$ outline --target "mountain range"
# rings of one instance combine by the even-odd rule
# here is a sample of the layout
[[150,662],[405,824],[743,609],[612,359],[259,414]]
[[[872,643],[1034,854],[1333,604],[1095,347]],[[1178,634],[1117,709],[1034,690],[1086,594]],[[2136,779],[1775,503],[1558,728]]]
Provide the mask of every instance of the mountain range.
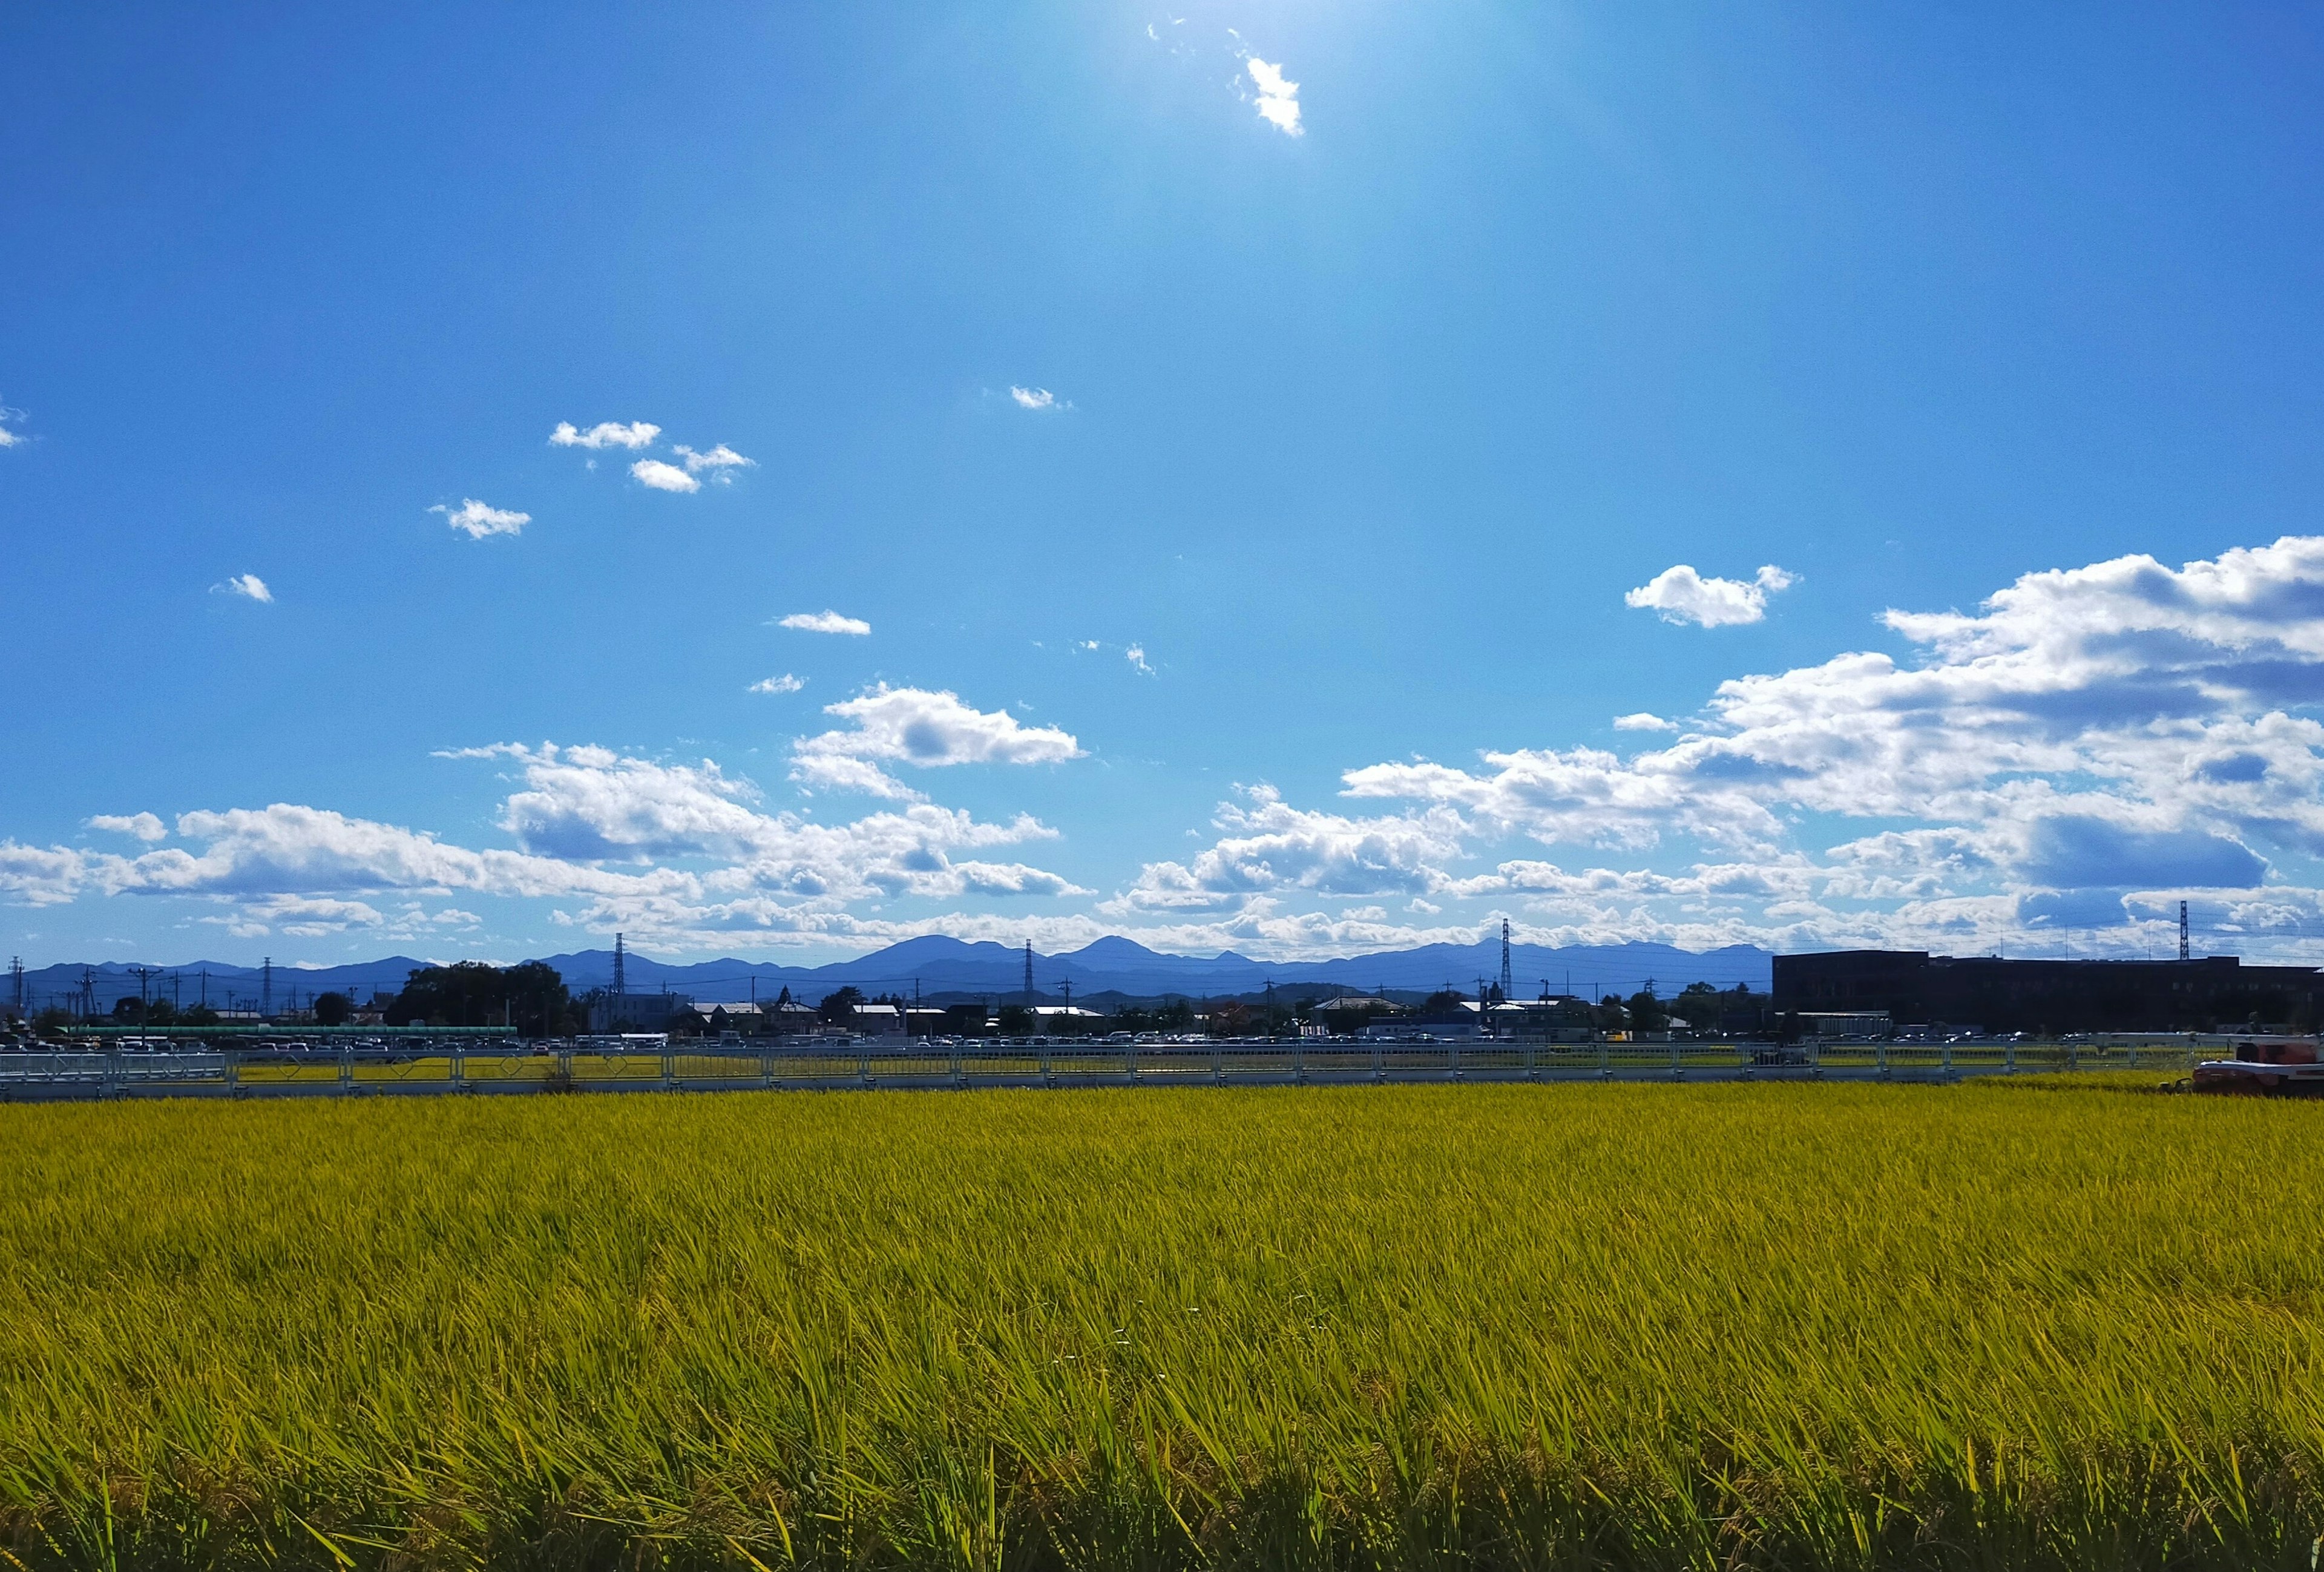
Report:
[[[1315,985],[1347,991],[1462,989],[1499,977],[1501,948],[1496,939],[1468,946],[1439,944],[1326,960],[1266,963],[1228,950],[1208,957],[1158,953],[1123,937],[1107,937],[1074,951],[1032,955],[1034,986],[1044,998],[1058,997],[1066,983],[1076,995],[1228,995]],[[624,985],[630,993],[676,992],[709,1003],[773,997],[784,987],[810,1003],[845,984],[876,994],[1020,995],[1024,985],[1026,952],[1019,948],[927,935],[853,959],[806,968],[730,957],[681,966],[629,951],[624,956]],[[1771,981],[1770,953],[1747,945],[1693,953],[1657,943],[1563,948],[1512,945],[1513,994],[1635,992],[1650,979],[1665,996],[1695,981],[1766,989]],[[276,1008],[327,990],[364,996],[399,989],[410,971],[430,963],[400,956],[331,967],[275,966],[270,985],[258,968],[210,961],[146,968],[149,991],[190,1003],[257,1005],[268,986]],[[60,964],[23,973],[24,1001],[32,1011],[78,994],[86,973],[97,1009],[108,1011],[116,997],[140,992],[139,963]],[[612,985],[614,952],[599,949],[542,957],[576,993]]]

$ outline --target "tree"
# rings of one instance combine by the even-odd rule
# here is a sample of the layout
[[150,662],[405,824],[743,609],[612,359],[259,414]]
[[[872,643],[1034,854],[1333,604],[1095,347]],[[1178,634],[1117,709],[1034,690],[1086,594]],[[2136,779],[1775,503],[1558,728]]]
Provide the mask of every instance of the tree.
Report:
[[1671,1005],[1671,1013],[1683,1020],[1691,1029],[1700,1031],[1711,1030],[1716,1026],[1724,1005],[1721,996],[1711,984],[1697,981],[1687,985]]
[[1021,1004],[1005,1004],[999,1007],[997,1014],[997,1030],[1001,1035],[1009,1037],[1029,1036],[1034,1030],[1036,1018],[1031,1009]]
[[1633,1029],[1642,1031],[1663,1031],[1667,1025],[1668,1016],[1666,1009],[1649,987],[1641,990],[1627,1002]]
[[325,992],[313,999],[313,1013],[318,1024],[327,1027],[337,1027],[346,1024],[352,1013],[352,1002],[346,994],[337,992]]
[[826,995],[817,1006],[818,1013],[825,1022],[836,1024],[846,1021],[852,1014],[856,1006],[867,1002],[862,991],[853,985],[847,985]]
[[389,1025],[498,1026],[505,1023],[522,1034],[540,1036],[565,1029],[570,999],[562,977],[554,968],[536,960],[503,969],[478,961],[418,968],[410,973],[405,987],[388,1006],[386,1017]]

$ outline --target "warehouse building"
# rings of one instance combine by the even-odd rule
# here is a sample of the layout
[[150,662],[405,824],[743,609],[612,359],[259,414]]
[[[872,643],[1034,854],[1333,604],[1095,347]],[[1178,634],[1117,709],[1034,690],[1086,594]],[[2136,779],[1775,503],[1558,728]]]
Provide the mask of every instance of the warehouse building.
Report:
[[2180,960],[2041,960],[1942,957],[1917,951],[1850,950],[1773,957],[1773,1009],[1781,1019],[1840,1014],[1886,1015],[1900,1028],[1914,1024],[1964,1024],[1989,1031],[2201,1031],[2260,1024],[2313,1031],[2324,1007],[2324,974],[2312,967],[2242,965],[2237,957],[2210,957]]

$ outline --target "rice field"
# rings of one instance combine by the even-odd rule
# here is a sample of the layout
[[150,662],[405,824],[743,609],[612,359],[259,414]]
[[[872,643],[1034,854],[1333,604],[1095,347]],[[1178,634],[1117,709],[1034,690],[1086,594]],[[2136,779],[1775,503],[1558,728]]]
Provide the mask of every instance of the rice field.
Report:
[[2151,1095],[2153,1074],[1962,1086],[1607,1086],[693,1096],[0,1105],[0,1560],[27,1567],[2310,1567],[2324,1523],[2324,1107]]

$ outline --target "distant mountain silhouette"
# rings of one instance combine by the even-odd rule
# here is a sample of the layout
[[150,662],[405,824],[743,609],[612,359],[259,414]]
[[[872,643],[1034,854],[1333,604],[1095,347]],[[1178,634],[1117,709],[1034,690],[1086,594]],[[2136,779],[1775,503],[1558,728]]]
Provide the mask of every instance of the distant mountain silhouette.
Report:
[[[1161,954],[1123,937],[1109,936],[1074,951],[1034,954],[1035,987],[1047,996],[1069,981],[1076,994],[1247,994],[1274,982],[1279,989],[1315,984],[1345,990],[1473,988],[1478,978],[1498,979],[1500,948],[1497,938],[1470,946],[1436,945],[1320,961],[1259,962],[1230,951],[1208,957]],[[705,1000],[745,998],[755,978],[761,998],[786,985],[811,1000],[846,983],[876,992],[971,993],[1014,994],[1023,986],[1023,949],[927,935],[852,960],[804,968],[731,958],[675,966],[630,952],[624,971],[629,988],[685,992]],[[1695,954],[1662,944],[1558,948],[1526,944],[1512,945],[1513,992],[1533,997],[1545,983],[1551,992],[1636,991],[1649,979],[1666,995],[1693,981],[1768,987],[1770,953],[1743,945]],[[576,990],[610,984],[613,956],[605,949],[543,957]]]
[[[1467,946],[1434,945],[1320,961],[1262,962],[1228,950],[1209,957],[1162,954],[1120,936],[1108,936],[1074,951],[1034,956],[1035,988],[1052,998],[1069,982],[1074,994],[1204,995],[1254,993],[1272,981],[1279,990],[1323,987],[1346,991],[1474,989],[1479,979],[1499,979],[1499,939]],[[849,961],[804,968],[733,958],[674,965],[630,950],[625,957],[625,985],[632,993],[674,991],[711,1003],[773,996],[785,987],[810,1003],[846,983],[873,993],[1014,996],[1023,989],[1022,948],[924,935]],[[1695,981],[1766,989],[1771,974],[1770,953],[1744,945],[1696,953],[1657,943],[1565,948],[1512,946],[1514,994],[1635,992],[1651,979],[1665,996]],[[361,997],[400,989],[410,971],[429,963],[401,956],[330,967],[273,967],[273,999],[278,1008],[327,990]],[[211,1004],[255,1004],[262,988],[259,967],[198,961],[150,968],[149,993],[194,1004],[206,984]],[[99,1012],[139,990],[135,962],[54,965],[24,974],[28,1002],[35,1010],[77,993],[86,968]],[[611,985],[613,957],[609,948],[543,957],[576,993]]]

